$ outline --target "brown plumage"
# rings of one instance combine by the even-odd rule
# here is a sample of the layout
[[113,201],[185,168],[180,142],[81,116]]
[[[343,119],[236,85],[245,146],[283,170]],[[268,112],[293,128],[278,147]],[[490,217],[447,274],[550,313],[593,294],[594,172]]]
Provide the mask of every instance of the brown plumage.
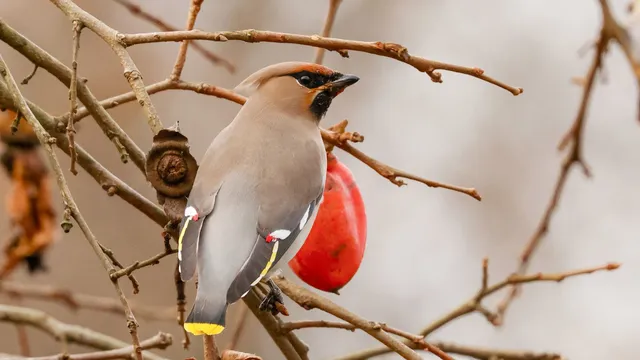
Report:
[[[296,62],[286,62],[264,68],[249,76],[235,90],[249,98],[233,121],[218,134],[204,155],[190,195],[181,228],[179,251],[181,278],[187,282],[198,270],[198,289],[194,306],[185,324],[185,329],[195,334],[217,334],[223,330],[227,305],[239,300],[262,278],[295,255],[306,238],[315,218],[317,208],[322,198],[326,173],[326,155],[318,127],[333,98],[359,79],[355,76],[342,74],[320,65]],[[273,283],[269,283],[273,291],[263,305],[266,310],[270,307],[269,299],[281,299]]]

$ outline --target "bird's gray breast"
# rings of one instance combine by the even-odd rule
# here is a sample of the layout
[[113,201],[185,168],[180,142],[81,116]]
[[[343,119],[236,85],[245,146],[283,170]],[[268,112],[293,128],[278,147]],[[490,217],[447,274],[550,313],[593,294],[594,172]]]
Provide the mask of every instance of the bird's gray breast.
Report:
[[[313,128],[289,129],[269,138],[272,142],[265,142],[259,174],[260,180],[257,190],[259,207],[258,218],[259,226],[267,232],[283,229],[291,230],[299,225],[304,216],[308,216],[308,220],[295,238],[282,241],[291,242],[286,248],[286,252],[279,256],[278,266],[288,262],[298,251],[303,244],[309,233],[317,214],[318,206],[315,202],[320,198],[323,191],[326,177],[326,152],[318,128],[313,124],[302,124],[314,126]],[[311,207],[314,211],[308,214],[304,213]],[[297,121],[308,121],[305,119],[297,119]]]

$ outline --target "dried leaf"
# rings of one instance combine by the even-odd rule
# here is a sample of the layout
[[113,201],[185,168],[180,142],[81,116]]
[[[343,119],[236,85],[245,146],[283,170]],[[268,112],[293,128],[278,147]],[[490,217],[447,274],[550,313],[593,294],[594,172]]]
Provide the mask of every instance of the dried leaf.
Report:
[[45,249],[56,239],[57,229],[55,222],[55,211],[52,204],[48,172],[37,148],[17,148],[13,146],[8,146],[3,157],[7,171],[10,175],[11,181],[11,186],[6,196],[6,206],[11,228],[11,235],[5,241],[4,251],[6,258],[4,263],[0,269],[0,279],[11,273],[20,262],[24,261],[27,265],[30,272],[46,270],[42,261],[42,255]]
[[262,358],[254,354],[245,353],[237,351],[231,350],[226,350],[222,353],[221,360],[262,360]]

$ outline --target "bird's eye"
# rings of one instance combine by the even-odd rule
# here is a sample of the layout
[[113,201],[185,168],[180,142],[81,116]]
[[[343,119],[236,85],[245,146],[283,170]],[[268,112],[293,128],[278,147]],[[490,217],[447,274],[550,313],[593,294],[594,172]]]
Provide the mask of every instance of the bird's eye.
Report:
[[305,75],[305,76],[300,77],[299,81],[301,85],[305,86],[309,86],[311,83],[311,79],[310,77]]

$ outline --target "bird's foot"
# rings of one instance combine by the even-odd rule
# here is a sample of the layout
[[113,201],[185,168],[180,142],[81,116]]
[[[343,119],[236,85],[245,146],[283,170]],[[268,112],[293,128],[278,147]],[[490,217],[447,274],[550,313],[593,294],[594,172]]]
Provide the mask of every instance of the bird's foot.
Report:
[[281,313],[286,316],[288,316],[288,312],[284,304],[284,299],[281,291],[273,281],[272,279],[267,280],[267,285],[270,287],[268,292],[260,304],[258,308],[262,311],[268,311],[275,315]]

